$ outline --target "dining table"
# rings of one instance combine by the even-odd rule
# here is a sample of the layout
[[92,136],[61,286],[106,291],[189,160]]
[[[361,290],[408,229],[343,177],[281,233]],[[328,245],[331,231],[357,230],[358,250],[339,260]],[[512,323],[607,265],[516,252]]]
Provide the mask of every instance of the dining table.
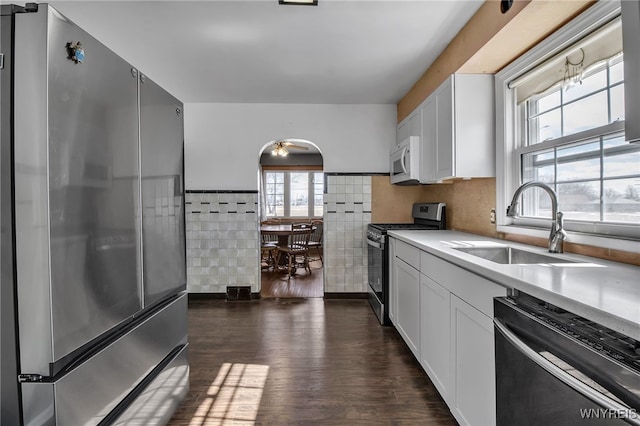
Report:
[[[288,223],[284,224],[260,224],[260,233],[266,235],[276,235],[278,240],[277,245],[282,246],[288,245],[288,238],[291,233],[292,229],[292,223]],[[316,230],[316,226],[312,226],[312,232]],[[303,232],[302,228],[300,231]]]
[[[286,247],[289,242],[288,240],[292,230],[292,224],[290,223],[282,224],[260,224],[260,233],[264,235],[273,235],[277,236],[277,245],[279,246]],[[288,263],[287,256],[282,256],[280,262],[279,266],[283,266]],[[312,225],[312,232],[317,228]],[[303,228],[299,231],[304,232]]]
[[286,246],[288,243],[288,236],[290,235],[292,228],[292,223],[286,224],[261,224],[260,229],[260,233],[266,235],[273,235],[277,236],[278,242],[276,243],[280,246]]

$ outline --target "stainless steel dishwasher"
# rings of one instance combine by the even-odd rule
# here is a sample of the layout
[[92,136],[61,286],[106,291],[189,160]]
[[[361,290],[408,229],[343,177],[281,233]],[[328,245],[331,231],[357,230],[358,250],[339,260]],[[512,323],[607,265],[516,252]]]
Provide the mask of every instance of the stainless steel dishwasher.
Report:
[[523,425],[618,425],[627,424],[640,425],[640,342],[567,311],[520,292],[512,296],[494,299],[497,426]]

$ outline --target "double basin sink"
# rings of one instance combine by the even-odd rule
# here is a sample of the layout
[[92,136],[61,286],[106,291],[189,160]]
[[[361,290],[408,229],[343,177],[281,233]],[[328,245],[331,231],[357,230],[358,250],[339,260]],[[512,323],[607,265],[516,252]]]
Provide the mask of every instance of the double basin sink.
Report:
[[459,247],[454,249],[486,260],[501,264],[557,264],[580,263],[579,261],[548,255],[532,252],[509,246],[501,246],[499,247]]

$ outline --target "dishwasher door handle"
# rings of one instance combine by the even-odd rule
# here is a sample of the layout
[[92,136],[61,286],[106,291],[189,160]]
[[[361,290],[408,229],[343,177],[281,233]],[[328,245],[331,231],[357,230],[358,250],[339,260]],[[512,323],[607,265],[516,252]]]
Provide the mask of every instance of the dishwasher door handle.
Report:
[[[511,331],[507,326],[497,319],[494,318],[493,322],[495,327],[504,338],[524,355],[553,376],[591,401],[604,408],[618,412],[627,412],[632,413],[632,409],[606,396],[569,374],[536,352]],[[628,416],[620,419],[633,425],[640,426],[640,416]]]

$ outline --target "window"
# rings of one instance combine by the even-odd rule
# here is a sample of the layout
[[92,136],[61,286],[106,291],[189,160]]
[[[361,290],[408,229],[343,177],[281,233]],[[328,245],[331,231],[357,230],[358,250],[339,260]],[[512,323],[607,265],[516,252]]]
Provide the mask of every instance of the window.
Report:
[[[626,143],[624,139],[624,81],[621,25],[619,17],[619,8],[614,5],[596,4],[585,13],[511,64],[496,76],[498,117],[504,118],[504,133],[498,132],[498,155],[504,155],[504,169],[497,171],[497,191],[498,211],[505,210],[516,188],[523,183],[536,180],[548,184],[558,194],[559,208],[564,214],[566,230],[573,231],[570,241],[594,244],[590,236],[611,236],[635,239],[640,236],[640,145]],[[548,232],[551,216],[551,200],[545,192],[536,187],[523,192],[520,216],[510,221],[503,212],[498,218],[498,231],[541,236]]]
[[266,171],[263,173],[265,200],[265,217],[323,217],[323,190],[324,186],[323,173],[310,171]]
[[[518,104],[519,115],[523,117],[521,131],[522,139],[516,151],[520,163],[521,183],[534,180],[546,183],[554,189],[559,199],[559,208],[564,214],[565,220],[596,222],[639,223],[640,215],[640,146],[625,143],[623,132],[610,132],[609,124],[624,120],[624,88],[622,55],[618,55],[613,59],[607,60],[584,76],[580,85],[554,88],[540,95],[532,96]],[[549,196],[537,188],[523,195],[523,217],[551,217]]]
[[540,95],[533,95],[519,104],[520,112],[527,118],[523,122],[522,130],[526,131],[521,144],[525,146],[535,145],[544,141],[557,139],[602,126],[614,122],[624,120],[624,94],[623,67],[622,54],[605,62],[585,75],[579,84],[560,86]]

